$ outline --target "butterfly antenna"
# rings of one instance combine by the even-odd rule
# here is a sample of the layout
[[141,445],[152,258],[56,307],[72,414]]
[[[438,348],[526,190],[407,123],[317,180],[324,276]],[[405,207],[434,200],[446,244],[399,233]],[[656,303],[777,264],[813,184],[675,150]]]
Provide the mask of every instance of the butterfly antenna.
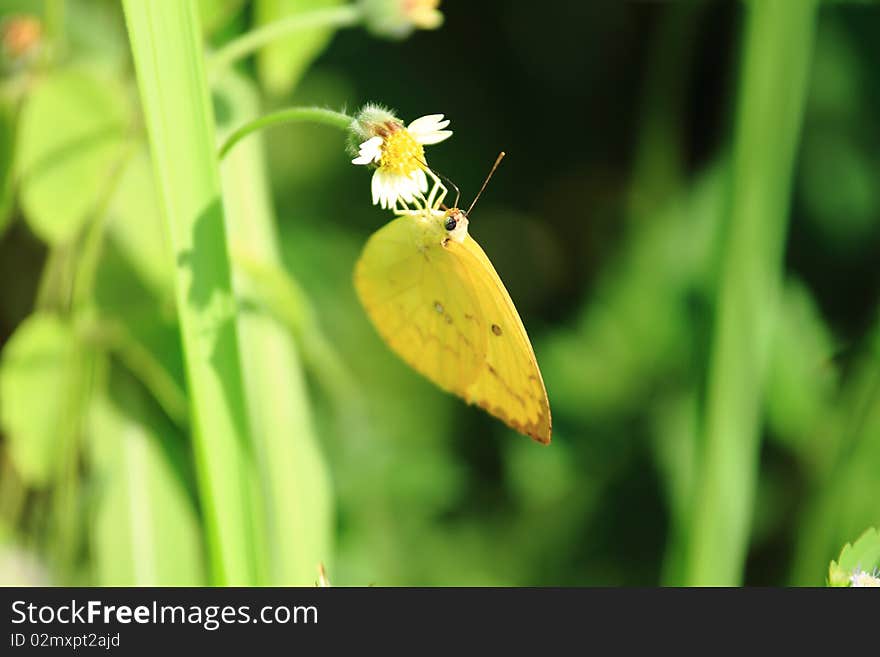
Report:
[[[453,207],[457,209],[461,194],[457,185],[450,179],[435,169],[427,165],[423,160],[416,158],[419,163],[427,170],[431,171],[443,181],[452,187],[456,194],[456,198]],[[444,209],[446,209],[444,205]]]
[[486,188],[490,180],[503,159],[507,154],[503,151],[499,153],[499,154],[494,164],[484,182],[480,190],[476,196],[465,214],[468,216],[483,192]]

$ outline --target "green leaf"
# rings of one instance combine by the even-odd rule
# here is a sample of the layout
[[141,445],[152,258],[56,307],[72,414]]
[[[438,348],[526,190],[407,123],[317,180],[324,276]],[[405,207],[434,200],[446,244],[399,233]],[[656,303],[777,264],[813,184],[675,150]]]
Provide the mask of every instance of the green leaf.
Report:
[[[259,79],[269,93],[279,95],[289,92],[297,83],[307,68],[326,46],[333,34],[332,30],[316,29],[296,35],[294,38],[281,40],[268,45],[260,51],[257,62]],[[341,4],[340,0],[257,0],[255,7],[256,25],[263,25],[288,16],[334,6]]]
[[126,406],[124,410],[109,400],[98,396],[93,403],[89,417],[89,441],[96,478],[96,507],[91,535],[95,561],[95,584],[102,586],[204,586],[204,565],[198,518],[191,499],[169,460],[162,441],[179,443],[180,439],[167,425],[144,420]]
[[136,154],[131,157],[119,178],[108,208],[108,229],[111,238],[128,260],[143,282],[149,286],[160,299],[170,298],[173,293],[173,277],[174,265],[172,251],[168,241],[159,205],[158,193],[148,150],[145,143]]
[[847,543],[842,550],[837,561],[832,561],[829,568],[828,585],[834,587],[845,587],[851,585],[851,578],[854,573],[859,571],[871,573],[880,567],[880,532],[875,528],[869,528],[852,544]]
[[67,241],[77,234],[107,190],[108,178],[113,166],[119,161],[128,123],[128,109],[122,92],[113,85],[82,72],[70,70],[54,74],[41,83],[24,104],[19,122],[17,170],[21,186],[21,202],[26,219],[35,233],[47,242],[55,244]]
[[128,77],[130,73],[130,58],[124,26],[121,20],[119,3],[114,2],[108,3],[81,0],[74,2],[67,0],[66,9],[64,0],[52,0],[47,3],[54,6],[55,19],[63,20],[63,25],[58,25],[59,32],[63,28],[63,35],[59,35],[65,55],[76,68],[100,74],[108,78],[114,77]]
[[0,424],[9,438],[10,455],[16,468],[25,482],[37,486],[47,484],[56,468],[56,459],[61,451],[57,449],[66,408],[75,374],[76,343],[71,328],[52,314],[34,314],[20,325],[4,349],[0,358]]

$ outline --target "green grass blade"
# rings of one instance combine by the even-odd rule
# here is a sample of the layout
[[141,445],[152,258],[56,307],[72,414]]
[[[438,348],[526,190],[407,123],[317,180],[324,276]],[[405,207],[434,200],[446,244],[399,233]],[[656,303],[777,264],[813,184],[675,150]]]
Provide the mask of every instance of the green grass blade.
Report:
[[[318,562],[328,562],[331,539],[332,516],[328,474],[317,444],[299,356],[291,336],[282,323],[267,313],[253,309],[239,313],[238,324],[244,368],[244,381],[253,438],[258,451],[266,509],[271,583],[275,585],[313,585],[315,580]],[[225,158],[222,167],[224,197],[231,252],[245,251],[253,258],[268,265],[280,266],[281,260],[263,152],[262,135],[256,135]],[[258,115],[259,103],[256,91],[248,81],[236,75],[227,75],[218,86],[217,91],[231,110],[228,128]],[[233,281],[240,303],[247,303],[258,294],[248,276],[236,272]]]
[[255,489],[255,467],[245,408],[216,149],[214,125],[204,67],[201,36],[195,8],[191,0],[126,0],[123,4],[128,27],[163,212],[176,262],[175,287],[191,404],[193,437],[199,478],[199,489],[207,530],[207,541],[214,583],[224,585],[251,585],[257,583],[262,566],[254,523],[260,520],[252,502]]
[[792,176],[803,111],[816,18],[816,3],[811,0],[759,0],[745,5],[747,13],[729,204],[706,399],[703,453],[690,535],[685,583],[704,585],[736,585],[742,582],[759,461],[762,390],[778,300]]

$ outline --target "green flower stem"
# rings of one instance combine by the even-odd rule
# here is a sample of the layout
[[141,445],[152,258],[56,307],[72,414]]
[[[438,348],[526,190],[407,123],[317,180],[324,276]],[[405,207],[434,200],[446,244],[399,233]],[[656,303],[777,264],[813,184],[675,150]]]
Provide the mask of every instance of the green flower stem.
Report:
[[184,391],[151,351],[138,342],[120,322],[103,318],[99,320],[89,316],[84,316],[77,321],[76,328],[78,338],[86,345],[115,354],[123,365],[149,390],[169,418],[181,429],[189,429],[188,400]]
[[234,131],[226,140],[220,148],[219,155],[221,161],[232,147],[245,137],[252,133],[262,129],[288,123],[303,122],[311,122],[336,127],[343,131],[348,130],[354,119],[346,114],[322,108],[310,107],[297,107],[278,111],[263,116],[247,123]]
[[301,31],[322,28],[344,28],[357,25],[363,20],[363,14],[358,4],[350,4],[345,6],[322,9],[296,14],[285,19],[276,21],[250,31],[228,43],[211,56],[208,63],[209,74],[213,76],[237,61],[253,53],[271,42],[291,35]]
[[726,211],[722,259],[706,393],[703,444],[688,543],[684,585],[738,585],[742,582],[759,467],[762,391],[778,302],[793,173],[808,81],[817,10],[816,0],[756,0],[743,5],[747,11],[729,193]]
[[93,213],[93,217],[78,248],[75,278],[73,282],[72,303],[75,307],[83,307],[87,305],[93,293],[97,272],[105,238],[108,209],[118,185],[119,180],[134,152],[136,145],[136,141],[129,141],[105,181],[103,191]]
[[38,286],[36,305],[36,310],[49,310],[54,312],[65,313],[70,310],[72,295],[75,264],[74,249],[70,244],[61,244],[52,247],[49,251],[43,268]]

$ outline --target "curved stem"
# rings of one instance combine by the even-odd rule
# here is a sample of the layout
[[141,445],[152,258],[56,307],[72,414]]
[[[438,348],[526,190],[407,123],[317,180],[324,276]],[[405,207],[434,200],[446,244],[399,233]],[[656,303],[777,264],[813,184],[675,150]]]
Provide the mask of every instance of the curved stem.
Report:
[[222,160],[235,144],[248,135],[256,131],[281,124],[299,122],[313,122],[338,128],[342,130],[348,130],[354,119],[346,114],[327,109],[314,107],[296,107],[282,110],[265,115],[247,123],[235,130],[226,140],[220,148],[219,157]]
[[362,19],[362,12],[358,4],[345,5],[345,6],[322,9],[293,15],[287,18],[275,21],[250,31],[228,43],[211,56],[208,61],[209,74],[213,75],[239,60],[253,53],[269,43],[299,31],[320,28],[343,28],[357,25]]

